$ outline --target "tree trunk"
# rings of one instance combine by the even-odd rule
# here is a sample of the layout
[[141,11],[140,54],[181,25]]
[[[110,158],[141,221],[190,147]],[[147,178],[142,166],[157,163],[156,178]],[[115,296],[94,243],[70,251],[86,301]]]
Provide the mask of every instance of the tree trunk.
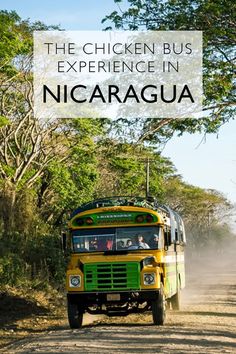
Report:
[[1,216],[3,223],[3,232],[5,236],[9,236],[12,232],[14,229],[15,204],[16,200],[16,193],[15,186],[7,181],[3,187],[1,194],[0,201],[0,210]]

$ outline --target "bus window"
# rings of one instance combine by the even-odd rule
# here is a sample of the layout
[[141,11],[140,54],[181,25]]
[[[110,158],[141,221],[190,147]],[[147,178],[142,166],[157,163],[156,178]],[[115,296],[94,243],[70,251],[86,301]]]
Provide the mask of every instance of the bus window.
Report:
[[[76,230],[72,235],[72,240],[73,248],[74,252],[78,253],[87,252],[98,252],[126,250],[130,251],[143,248],[144,249],[159,249],[163,248],[163,233],[158,226],[140,226],[138,227],[121,227],[105,229],[100,229],[86,230],[88,229],[80,230]],[[142,237],[141,242],[138,238]]]

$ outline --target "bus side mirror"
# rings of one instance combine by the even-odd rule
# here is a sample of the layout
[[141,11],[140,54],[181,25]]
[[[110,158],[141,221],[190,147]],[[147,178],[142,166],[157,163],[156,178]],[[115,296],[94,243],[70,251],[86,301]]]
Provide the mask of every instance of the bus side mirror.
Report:
[[63,252],[65,252],[67,248],[67,237],[66,232],[65,234],[63,231],[61,240],[62,244],[62,248]]

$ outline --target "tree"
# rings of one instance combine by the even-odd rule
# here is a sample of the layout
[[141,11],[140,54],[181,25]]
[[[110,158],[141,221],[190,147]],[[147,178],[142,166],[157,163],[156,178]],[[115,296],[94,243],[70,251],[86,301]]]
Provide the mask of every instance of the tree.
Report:
[[[89,170],[85,163],[85,156],[92,155],[93,136],[99,137],[102,133],[103,120],[95,120],[91,122],[87,119],[64,120],[44,121],[35,119],[33,113],[32,53],[32,30],[37,29],[44,29],[51,30],[52,26],[48,27],[39,22],[33,24],[28,21],[22,21],[18,15],[14,12],[0,11],[0,33],[2,40],[0,47],[0,166],[0,194],[1,214],[5,234],[9,234],[14,228],[14,221],[20,219],[20,213],[23,215],[29,201],[25,195],[32,190],[34,194],[38,194],[38,206],[42,205],[42,198],[50,186],[61,197],[60,201],[65,203],[65,197],[63,193],[67,192],[67,204],[75,194],[75,188],[84,183],[84,188],[88,185],[90,180],[94,180],[96,173]],[[76,156],[82,156],[79,164],[75,164]],[[52,211],[47,211],[47,218],[52,218]],[[58,204],[57,214],[62,212]],[[74,176],[77,171],[80,178]],[[81,192],[79,201],[83,201]],[[73,190],[67,189],[69,185]],[[57,219],[60,215],[54,215]],[[71,194],[69,199],[69,190]],[[17,229],[19,230],[19,221]]]
[[[235,85],[234,72],[235,68],[236,22],[236,5],[229,0],[223,1],[219,0],[212,2],[205,0],[170,0],[166,1],[148,0],[144,1],[140,0],[130,0],[128,9],[122,10],[122,0],[113,0],[119,7],[119,11],[113,11],[110,15],[106,16],[102,22],[111,21],[114,25],[116,29],[123,29],[136,30],[144,28],[150,30],[203,30],[203,37],[204,55],[203,59],[204,71],[204,93],[205,97],[204,101],[203,116],[201,119],[173,119],[169,118],[163,119],[149,119],[139,120],[140,130],[138,138],[138,142],[146,141],[160,143],[170,138],[175,131],[180,135],[186,131],[192,133],[198,132],[211,133],[217,132],[221,125],[233,118],[235,113]],[[130,127],[137,127],[137,120],[124,122]],[[121,125],[125,126],[123,120]],[[110,25],[107,29],[111,29]]]
[[184,182],[180,176],[176,175],[167,179],[163,187],[165,191],[165,202],[180,213],[184,220],[188,239],[189,251],[197,254],[210,245],[214,245],[222,237],[219,235],[229,235],[229,228],[225,226],[229,219],[233,208],[230,202],[225,198],[223,194],[215,190],[196,187]]
[[119,140],[107,138],[101,145],[99,151],[100,151],[98,165],[98,169],[100,173],[100,179],[98,183],[97,192],[97,196],[112,195],[136,195],[145,196],[146,192],[146,167],[147,159],[149,159],[151,164],[150,175],[150,194],[156,196],[161,201],[163,198],[163,180],[174,173],[175,169],[171,161],[164,157],[160,156],[160,153],[151,148],[136,145],[118,141]]
[[[75,119],[63,120],[63,125],[68,134],[67,138],[64,143],[65,150],[63,159],[60,159],[60,155],[56,155],[52,161],[44,169],[43,174],[39,182],[37,206],[42,219],[47,223],[52,225],[56,228],[69,218],[69,213],[79,205],[92,199],[95,192],[98,180],[98,148],[96,139],[102,139],[104,132],[104,122],[99,119]],[[58,146],[63,146],[59,140]]]

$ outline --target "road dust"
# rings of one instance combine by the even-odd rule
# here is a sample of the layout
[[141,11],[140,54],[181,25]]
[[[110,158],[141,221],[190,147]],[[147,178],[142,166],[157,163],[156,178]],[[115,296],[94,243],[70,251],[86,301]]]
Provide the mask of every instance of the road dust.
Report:
[[182,297],[183,305],[190,304],[201,304],[204,297],[207,297],[209,302],[209,296],[214,294],[219,296],[222,292],[226,295],[231,295],[233,289],[236,284],[236,277],[234,278],[236,270],[236,241],[228,243],[222,244],[219,246],[209,247],[200,251],[196,251],[189,256],[187,248],[186,267],[186,287],[183,292]]
[[196,353],[201,354],[210,353],[214,354],[221,353],[236,353],[236,272],[235,245],[230,244],[225,249],[215,250],[211,249],[188,259],[186,265],[187,285],[182,295],[182,307],[181,311],[168,310],[166,325],[159,327],[152,324],[151,314],[139,315],[133,315],[126,317],[102,318],[91,324],[91,317],[87,317],[81,330],[69,330],[67,323],[57,329],[32,338],[23,340],[5,348],[5,353],[95,353],[105,354],[110,353],[164,353],[168,354],[175,353]]

